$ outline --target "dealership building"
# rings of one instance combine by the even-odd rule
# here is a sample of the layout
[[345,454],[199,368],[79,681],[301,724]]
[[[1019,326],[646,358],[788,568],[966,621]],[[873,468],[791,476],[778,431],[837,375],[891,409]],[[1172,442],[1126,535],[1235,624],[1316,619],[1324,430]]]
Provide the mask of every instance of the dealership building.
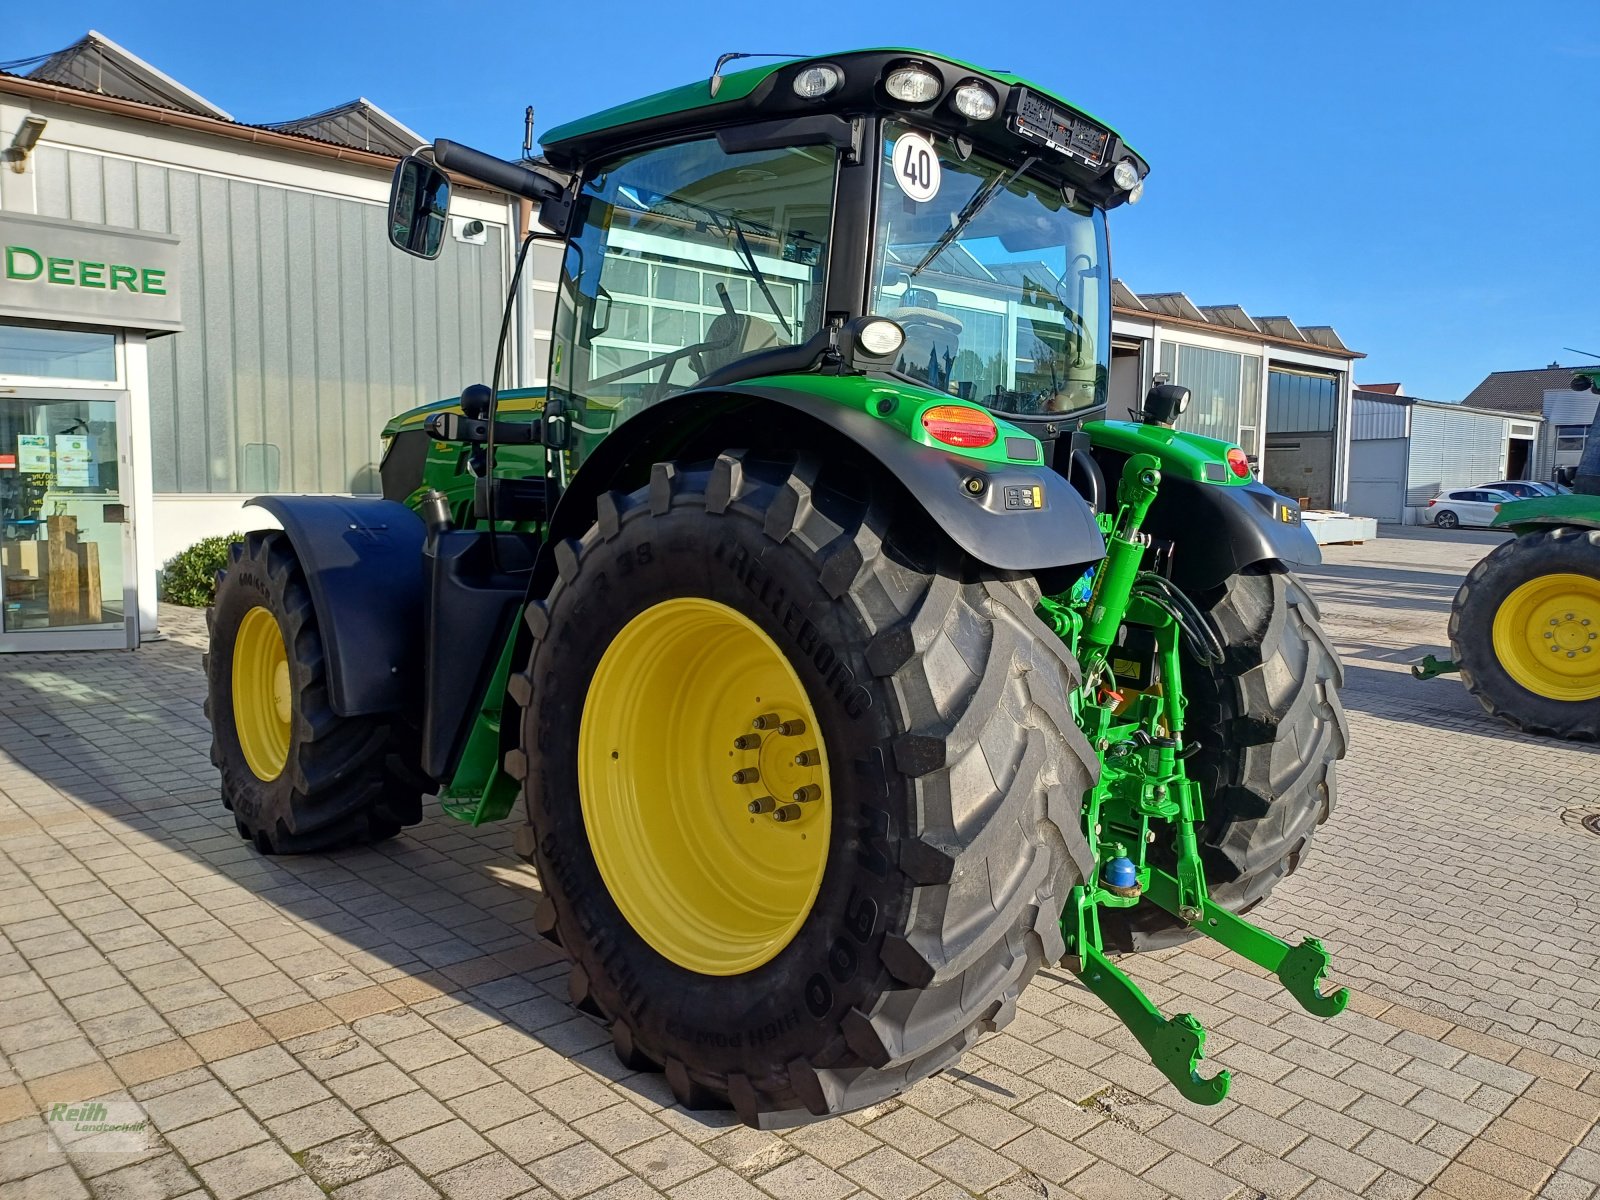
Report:
[[[397,253],[386,242],[385,205],[395,160],[424,140],[365,99],[271,125],[248,125],[97,33],[57,53],[0,71],[0,574],[4,584],[0,650],[130,647],[156,632],[157,571],[169,557],[200,538],[264,523],[240,511],[245,498],[262,492],[375,493],[380,429],[389,415],[488,377],[522,206],[503,194],[463,187],[454,194],[450,253],[432,264]],[[511,347],[516,377],[535,378],[523,361],[540,351],[520,336]]]

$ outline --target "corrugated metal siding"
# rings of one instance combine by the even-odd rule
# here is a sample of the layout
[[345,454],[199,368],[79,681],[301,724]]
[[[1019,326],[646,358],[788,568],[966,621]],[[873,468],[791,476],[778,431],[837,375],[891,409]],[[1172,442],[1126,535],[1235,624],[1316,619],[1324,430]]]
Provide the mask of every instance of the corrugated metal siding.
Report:
[[1413,406],[1411,443],[1406,499],[1407,506],[1421,506],[1445,488],[1470,487],[1500,478],[1505,459],[1505,421],[1503,417],[1422,404]]
[[39,214],[175,234],[181,238],[186,332],[152,340],[149,350],[155,492],[377,491],[378,434],[392,413],[447,395],[490,375],[503,288],[504,225],[491,225],[481,247],[451,239],[442,258],[430,264],[390,249],[380,205],[42,146],[35,155]]
[[1385,440],[1405,437],[1407,433],[1407,413],[1410,406],[1355,396],[1352,403],[1352,441]]
[[1334,376],[1268,368],[1267,428],[1269,433],[1330,432],[1335,428],[1339,380]]
[[1578,424],[1587,426],[1593,419],[1600,397],[1588,392],[1577,392],[1570,389],[1546,389],[1543,406],[1546,420],[1558,424]]

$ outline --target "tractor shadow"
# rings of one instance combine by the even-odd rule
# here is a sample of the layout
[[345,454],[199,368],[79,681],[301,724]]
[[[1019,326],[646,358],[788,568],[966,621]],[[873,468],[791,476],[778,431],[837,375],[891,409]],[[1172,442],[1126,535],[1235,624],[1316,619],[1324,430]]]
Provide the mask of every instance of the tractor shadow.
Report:
[[[512,849],[512,830],[520,817],[476,828],[446,816],[430,798],[421,823],[376,846],[298,857],[265,857],[240,838],[220,798],[204,710],[204,613],[162,606],[164,639],[133,652],[101,651],[0,656],[0,855],[27,874],[77,851],[90,869],[109,852],[152,867],[170,885],[156,896],[105,880],[116,898],[204,970],[231,939],[264,956],[294,984],[270,999],[208,1002],[217,1019],[197,1018],[200,1007],[161,1013],[182,1037],[252,1018],[285,1043],[314,1026],[320,1039],[374,1031],[418,1005],[461,1036],[498,1024],[506,1057],[490,1064],[528,1093],[585,1069],[627,1088],[651,1109],[676,1105],[662,1074],[630,1071],[616,1060],[605,1025],[570,1004],[566,955],[535,932],[534,911],[542,896],[536,873]],[[207,913],[177,936],[162,917],[175,892],[188,893]],[[731,1112],[683,1112],[674,1119],[719,1129],[739,1124]],[[129,932],[121,928],[104,949],[114,964]]]

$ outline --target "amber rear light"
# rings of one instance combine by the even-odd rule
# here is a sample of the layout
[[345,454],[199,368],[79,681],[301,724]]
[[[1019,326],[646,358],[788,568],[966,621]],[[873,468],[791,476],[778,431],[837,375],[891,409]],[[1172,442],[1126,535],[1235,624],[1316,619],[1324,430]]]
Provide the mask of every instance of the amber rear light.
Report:
[[988,446],[996,442],[998,431],[995,421],[985,412],[961,405],[937,405],[925,411],[921,417],[922,426],[934,440],[954,447],[973,448]]

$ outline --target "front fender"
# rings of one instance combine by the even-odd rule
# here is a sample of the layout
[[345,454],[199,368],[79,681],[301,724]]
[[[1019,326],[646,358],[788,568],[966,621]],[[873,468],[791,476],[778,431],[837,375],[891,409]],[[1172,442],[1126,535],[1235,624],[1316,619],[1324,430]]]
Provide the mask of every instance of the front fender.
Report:
[[409,709],[420,692],[422,660],[424,527],[419,517],[403,504],[385,499],[317,496],[262,496],[247,502],[274,515],[283,527],[304,570],[321,632],[327,668],[330,706],[341,717],[392,712]]
[[1173,580],[1188,591],[1213,587],[1252,564],[1274,560],[1291,567],[1321,564],[1320,547],[1304,524],[1297,504],[1258,482],[1226,487],[1165,475],[1159,495],[1143,526],[1144,532],[1174,542]]

